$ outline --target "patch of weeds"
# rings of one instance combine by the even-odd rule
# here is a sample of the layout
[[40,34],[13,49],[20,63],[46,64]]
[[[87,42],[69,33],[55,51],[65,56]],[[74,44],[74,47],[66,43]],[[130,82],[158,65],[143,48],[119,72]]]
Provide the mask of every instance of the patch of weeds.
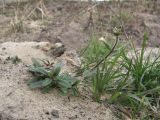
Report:
[[[147,45],[148,39],[147,34],[145,34],[142,45],[140,50],[137,50],[132,41],[130,47],[133,52],[133,56],[129,56],[129,55],[125,46],[116,50],[118,42],[112,47],[110,49],[106,48],[106,52],[102,53],[96,52],[96,48],[99,51],[100,48],[96,47],[96,43],[92,44],[94,49],[90,49],[88,46],[89,52],[83,57],[89,56],[89,59],[86,60],[86,63],[94,64],[91,67],[89,64],[83,74],[84,78],[84,83],[90,88],[93,95],[93,99],[98,102],[102,100],[101,98],[106,94],[106,102],[119,106],[123,106],[124,110],[128,112],[128,117],[135,119],[148,120],[153,119],[157,120],[160,119],[160,54],[154,59],[150,56],[152,52],[146,57],[145,53]],[[93,54],[93,58],[92,60],[88,53]],[[119,34],[116,31],[115,36],[119,36]]]
[[13,20],[12,20],[10,24],[10,29],[8,30],[12,33],[16,33],[23,32],[24,31],[23,22],[21,19],[17,19],[17,18]]
[[126,79],[120,81],[116,81],[116,84],[114,84],[111,91],[110,91],[112,95],[110,99],[111,102],[114,103],[120,104],[126,107],[130,108],[132,117],[135,119],[147,118],[150,119],[159,119],[160,117],[160,105],[159,107],[160,101],[160,62],[159,60],[160,56],[158,56],[153,60],[151,60],[151,56],[149,55],[146,59],[144,55],[147,44],[148,39],[146,34],[145,33],[141,50],[137,51],[133,43],[132,43],[131,47],[133,50],[134,56],[132,57],[127,56],[125,52],[123,54],[123,63],[122,65],[126,71]]
[[11,21],[10,23],[8,32],[11,33],[15,33],[24,32],[24,17],[21,12],[19,8],[19,7],[18,5],[15,11],[14,17]]
[[60,93],[64,94],[68,94],[70,91],[72,95],[77,96],[78,96],[78,89],[77,87],[80,81],[70,75],[66,73],[60,73],[61,69],[63,65],[60,63],[56,64],[53,66],[47,67],[38,60],[34,58],[32,58],[33,65],[29,66],[29,70],[32,74],[33,75],[32,79],[27,82],[28,86],[32,89],[34,89],[39,88],[43,93],[47,93],[48,92],[52,89],[54,88],[61,92]]
[[22,2],[16,1],[18,2],[8,4],[4,6],[4,8],[3,13],[1,9],[0,8],[0,12],[6,16],[14,17],[13,18],[10,22],[10,23],[6,32],[6,36],[7,35],[11,33],[15,33],[24,32],[24,19],[26,15],[25,16],[25,11],[24,11],[25,9],[23,4],[22,6]]

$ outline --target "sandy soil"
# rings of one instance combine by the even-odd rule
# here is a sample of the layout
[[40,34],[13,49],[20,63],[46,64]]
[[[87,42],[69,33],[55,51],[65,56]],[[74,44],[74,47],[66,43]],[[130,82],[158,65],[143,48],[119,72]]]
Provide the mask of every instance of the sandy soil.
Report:
[[69,101],[67,97],[63,96],[60,96],[56,91],[52,91],[48,94],[43,94],[38,90],[33,90],[35,91],[30,90],[26,84],[27,79],[29,79],[29,75],[27,71],[27,68],[21,63],[17,65],[9,64],[2,64],[1,62],[0,67],[0,74],[1,78],[0,91],[0,115],[1,120],[51,120],[55,119],[62,120],[113,120],[114,118],[112,115],[111,111],[103,106],[88,99],[76,98],[71,97]]
[[[79,62],[77,57],[73,51],[68,51],[60,57],[56,59],[52,56],[50,56],[42,50],[49,44],[45,42],[36,43],[38,42],[32,42],[16,43],[9,42],[1,44],[0,49],[0,78],[1,76],[0,83],[0,119],[3,120],[51,120],[55,119],[62,120],[112,120],[116,119],[110,110],[104,106],[92,101],[92,98],[80,97],[70,97],[70,99],[66,96],[62,96],[55,91],[54,90],[47,94],[43,94],[38,90],[32,90],[28,88],[26,82],[31,76],[27,70],[26,65],[31,65],[31,58],[33,57],[37,58],[37,57],[49,60],[50,59],[57,61],[62,60],[65,64],[63,71],[73,72],[73,64],[78,65]],[[16,55],[23,61],[15,65],[10,61],[5,59],[8,57],[14,57]]]

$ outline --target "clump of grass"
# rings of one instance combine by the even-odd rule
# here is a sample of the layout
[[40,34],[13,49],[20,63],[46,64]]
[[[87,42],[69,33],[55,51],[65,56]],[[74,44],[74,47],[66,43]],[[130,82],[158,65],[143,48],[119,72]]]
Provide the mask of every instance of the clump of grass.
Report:
[[155,60],[151,60],[149,55],[146,59],[143,53],[145,53],[145,49],[147,46],[147,41],[148,39],[146,34],[145,33],[143,41],[142,48],[139,53],[133,44],[133,42],[131,46],[134,52],[134,56],[131,58],[124,52],[122,57],[123,61],[124,61],[122,65],[127,72],[126,71],[126,76],[124,80],[115,82],[118,85],[112,85],[114,86],[111,92],[112,95],[110,100],[114,103],[116,103],[129,107],[131,110],[132,117],[135,119],[140,118],[138,119],[144,118],[148,118],[150,119],[160,117],[159,112],[158,114],[159,109],[160,93],[160,66],[159,56],[156,57]]
[[122,73],[121,75],[120,68],[121,67],[116,67],[118,60],[120,56],[120,54],[118,54],[113,58],[108,57],[108,60],[103,61],[100,66],[97,67],[93,70],[86,70],[83,75],[86,83],[90,85],[87,86],[91,85],[91,91],[93,95],[93,99],[96,101],[100,101],[101,99],[101,97],[105,96],[107,88],[109,87],[109,84],[113,82],[113,79],[121,79]]
[[18,2],[14,13],[14,17],[11,21],[9,27],[9,31],[8,29],[9,33],[15,33],[24,32],[24,16],[23,16],[19,7],[19,6]]
[[[122,74],[121,74],[120,70],[120,66],[117,67],[117,63],[120,61],[118,61],[121,55],[120,49],[118,50],[116,49],[118,41],[118,37],[117,37],[116,41],[113,47],[112,47],[108,44],[106,42],[98,41],[97,39],[93,39],[93,41],[91,41],[89,47],[88,46],[84,54],[84,62],[87,63],[85,72],[83,74],[85,81],[90,87],[93,94],[93,99],[96,101],[100,101],[102,96],[105,94],[106,94],[106,90],[113,79],[121,79]],[[120,35],[118,34],[115,35],[118,36]],[[112,53],[112,55],[114,56],[110,57]]]
[[105,53],[109,52],[110,48],[111,49],[110,47],[106,42],[98,40],[98,37],[94,36],[92,36],[88,43],[88,46],[83,50],[82,51],[83,56],[82,61],[83,64],[82,64],[84,68],[88,68],[90,64],[91,65],[92,63],[96,63],[95,62],[100,60],[103,56]]
[[15,19],[11,21],[10,26],[9,32],[10,31],[12,33],[16,33],[23,32],[24,31],[23,22],[21,19],[15,18]]
[[70,75],[66,73],[60,73],[62,65],[61,63],[53,65],[55,66],[46,67],[38,60],[34,58],[32,59],[33,65],[29,66],[29,70],[32,74],[33,75],[32,79],[27,82],[29,87],[32,89],[34,89],[38,88],[44,93],[48,92],[52,89],[54,88],[58,90],[61,93],[67,95],[70,91],[72,95],[77,96],[79,92],[77,87],[80,81]]
[[[126,47],[123,47],[117,50],[117,46],[115,43],[114,47],[110,47],[111,49],[106,48],[106,52],[102,53],[95,51],[102,48],[96,47],[97,43],[92,43],[92,47],[97,49],[91,49],[88,47],[88,54],[94,54],[94,59],[88,55],[90,59],[86,62],[91,64],[94,66],[87,66],[88,70],[84,72],[85,83],[90,87],[95,101],[100,101],[104,94],[108,94],[107,101],[112,104],[121,105],[130,112],[129,116],[134,119],[159,119],[160,117],[160,75],[160,57],[159,55],[153,60],[150,55],[145,56],[145,51],[147,46],[148,38],[146,33],[143,40],[142,47],[139,52],[132,42],[130,47],[133,51],[133,56],[128,55]],[[114,35],[119,36],[119,33]]]

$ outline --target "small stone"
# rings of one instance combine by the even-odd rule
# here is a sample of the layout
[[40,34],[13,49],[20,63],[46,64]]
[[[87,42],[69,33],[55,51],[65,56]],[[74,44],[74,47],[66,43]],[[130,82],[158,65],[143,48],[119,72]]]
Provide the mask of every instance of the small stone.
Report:
[[47,111],[44,113],[47,115],[51,114]]
[[10,96],[12,93],[13,92],[9,92],[6,96]]
[[47,44],[43,44],[39,47],[44,51],[48,51],[52,49],[53,47],[54,49],[54,45],[53,45],[49,43],[45,43]]
[[74,120],[78,118],[78,115],[76,115],[68,118],[71,120]]
[[64,55],[64,53],[66,49],[64,46],[64,44],[62,47],[58,47],[52,50],[51,52],[53,56],[58,57],[60,57],[63,53]]
[[57,9],[58,11],[62,11],[63,7],[62,6],[58,6]]
[[73,109],[77,109],[79,107],[75,106],[74,105]]
[[55,48],[58,48],[64,46],[62,43],[58,42],[59,43],[55,43]]
[[5,50],[7,48],[3,47],[2,50]]
[[52,110],[51,115],[55,118],[59,118],[59,114],[58,110]]

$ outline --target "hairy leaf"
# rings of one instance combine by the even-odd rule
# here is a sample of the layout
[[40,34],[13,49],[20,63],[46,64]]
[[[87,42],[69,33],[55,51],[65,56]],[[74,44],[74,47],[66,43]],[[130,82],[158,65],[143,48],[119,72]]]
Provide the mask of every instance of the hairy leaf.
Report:
[[47,86],[52,83],[52,80],[47,78],[46,79],[38,81],[35,81],[28,84],[31,89],[40,88],[46,87]]
[[32,62],[34,67],[42,67],[42,66],[38,60],[34,58],[32,58]]
[[41,67],[36,67],[30,66],[29,69],[30,72],[36,73],[44,75],[48,75],[48,72],[45,68]]
[[58,65],[57,63],[49,73],[49,75],[52,79],[52,77],[56,77],[60,72],[63,65],[64,64],[58,63]]

